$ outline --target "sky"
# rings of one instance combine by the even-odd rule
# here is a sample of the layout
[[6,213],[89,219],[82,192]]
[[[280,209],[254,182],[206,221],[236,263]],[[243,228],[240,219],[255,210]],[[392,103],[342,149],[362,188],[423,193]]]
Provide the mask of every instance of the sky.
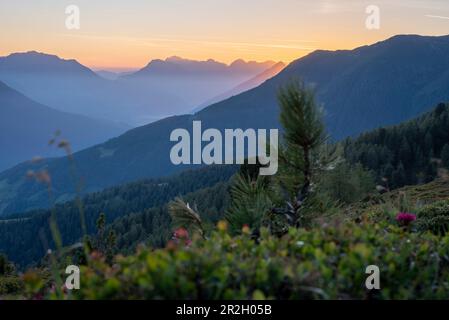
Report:
[[[125,70],[143,67],[152,59],[162,59],[174,55],[197,60],[213,59],[228,63],[238,59],[262,61],[269,60],[290,62],[317,49],[349,49],[383,40],[397,34],[449,35],[449,0],[199,0],[0,0],[0,57],[14,52],[35,51],[54,54],[67,59],[74,59],[94,69]],[[65,8],[70,5],[76,5],[79,9],[79,29],[67,29]],[[368,29],[365,24],[369,15],[366,11],[371,4],[379,7],[380,29]]]

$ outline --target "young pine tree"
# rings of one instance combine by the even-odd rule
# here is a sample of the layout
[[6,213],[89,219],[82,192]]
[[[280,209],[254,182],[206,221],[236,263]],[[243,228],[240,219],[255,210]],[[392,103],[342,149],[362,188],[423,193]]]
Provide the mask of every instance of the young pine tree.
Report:
[[302,197],[306,197],[309,191],[312,180],[313,170],[312,157],[315,151],[325,144],[327,137],[322,114],[316,102],[313,91],[307,88],[303,82],[294,80],[280,89],[278,96],[279,103],[281,108],[280,121],[284,129],[285,155],[282,159],[288,167],[290,167],[302,175],[302,185],[300,191]]
[[326,144],[327,136],[323,119],[323,115],[315,99],[314,92],[301,81],[293,80],[280,89],[278,96],[280,107],[280,121],[284,129],[282,146],[279,151],[280,157],[280,172],[277,179],[278,183],[287,199],[285,208],[275,208],[274,212],[285,216],[291,225],[298,226],[304,224],[307,215],[315,210],[318,206],[322,209],[326,207],[325,203],[316,197],[312,196],[312,187],[315,179],[324,170],[329,169],[330,164],[337,159],[337,149]]

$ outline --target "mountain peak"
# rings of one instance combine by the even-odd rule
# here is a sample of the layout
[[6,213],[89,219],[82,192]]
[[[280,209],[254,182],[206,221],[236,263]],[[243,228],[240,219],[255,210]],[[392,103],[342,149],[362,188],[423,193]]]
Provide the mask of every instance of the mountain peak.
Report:
[[173,62],[183,61],[187,60],[183,58],[178,56],[170,56],[172,57],[167,57],[165,60],[165,61],[170,62],[170,61]]
[[390,46],[394,46],[401,47],[401,45],[412,45],[414,44],[422,46],[425,42],[429,43],[429,42],[434,44],[449,41],[449,35],[441,36],[429,36],[414,34],[403,34],[399,35],[395,35],[385,40],[380,41],[370,46],[369,45],[363,46],[357,49],[375,47]]
[[9,70],[17,72],[52,72],[83,73],[92,76],[96,76],[96,74],[90,69],[81,64],[76,59],[63,59],[56,55],[44,53],[36,51],[29,51],[25,52],[18,52],[9,54],[8,56],[0,57],[0,72]]
[[263,65],[272,66],[277,63],[276,62],[271,60],[263,61],[260,62],[256,61],[244,61],[246,60],[239,58],[241,59],[237,59],[230,64],[231,67],[235,66],[235,67],[240,66],[259,65]]
[[63,60],[56,55],[50,54],[49,54],[32,50],[33,51],[20,52],[16,52],[0,58],[11,59],[38,59],[57,60]]
[[242,59],[237,59],[230,64],[231,68],[232,66],[236,66],[245,65],[246,63],[246,61]]

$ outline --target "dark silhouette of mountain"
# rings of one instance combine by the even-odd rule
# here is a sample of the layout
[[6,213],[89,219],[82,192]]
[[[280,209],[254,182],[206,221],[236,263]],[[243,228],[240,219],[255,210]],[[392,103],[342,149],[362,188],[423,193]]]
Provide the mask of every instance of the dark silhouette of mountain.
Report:
[[61,151],[48,146],[48,142],[57,130],[61,130],[63,136],[71,141],[76,151],[107,140],[124,132],[125,128],[102,121],[58,111],[35,102],[0,82],[0,148],[1,152],[0,163],[0,170],[4,170],[9,167],[37,156],[52,156],[61,155]]
[[[171,131],[178,128],[191,129],[193,120],[202,120],[203,129],[210,128],[224,129],[229,128],[278,128],[279,110],[276,97],[279,86],[294,77],[300,77],[315,87],[318,98],[325,110],[327,126],[332,137],[336,140],[378,127],[402,122],[424,112],[441,101],[449,101],[449,36],[439,37],[426,37],[410,35],[394,37],[385,41],[353,50],[335,51],[317,51],[292,63],[276,76],[256,88],[208,107],[194,115],[174,116],[132,130],[117,138],[100,145],[78,152],[75,156],[80,175],[85,178],[87,191],[97,190],[109,186],[146,177],[164,176],[187,167],[172,165],[169,158],[170,150],[173,145],[169,140]],[[23,211],[28,208],[46,204],[43,188],[26,181],[24,177],[29,165],[23,164],[0,174],[0,198],[5,212]],[[54,177],[56,192],[60,197],[70,196],[72,189],[65,159],[53,159],[44,163]]]

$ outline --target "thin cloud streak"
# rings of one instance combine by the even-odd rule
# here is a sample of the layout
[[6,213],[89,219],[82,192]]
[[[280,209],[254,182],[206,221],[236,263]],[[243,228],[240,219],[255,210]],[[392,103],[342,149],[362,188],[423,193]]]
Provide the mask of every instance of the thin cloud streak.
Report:
[[[80,34],[69,34],[63,33],[62,36],[82,38],[88,39],[101,40],[111,40],[128,41],[143,45],[157,47],[162,45],[153,43],[155,42],[188,43],[205,45],[222,46],[247,47],[277,48],[278,49],[310,50],[315,50],[316,47],[298,44],[266,44],[262,43],[240,42],[214,41],[202,40],[184,39],[162,38],[141,38],[123,37],[103,36]],[[313,43],[310,41],[296,41],[302,43]]]
[[426,17],[431,18],[442,19],[449,20],[449,17],[445,16],[431,15],[425,15]]

